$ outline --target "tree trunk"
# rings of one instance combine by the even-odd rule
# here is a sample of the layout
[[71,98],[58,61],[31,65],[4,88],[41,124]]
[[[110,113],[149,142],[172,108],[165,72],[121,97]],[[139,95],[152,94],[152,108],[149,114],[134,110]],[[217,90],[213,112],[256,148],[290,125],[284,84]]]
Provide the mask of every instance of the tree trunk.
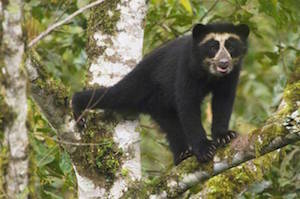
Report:
[[[88,53],[91,63],[89,71],[91,77],[89,81],[89,85],[98,85],[107,87],[115,84],[127,74],[138,62],[142,56],[144,20],[146,9],[145,0],[114,0],[108,1],[93,9],[89,21],[88,34],[89,38],[88,49]],[[129,183],[134,180],[140,180],[141,176],[140,148],[139,145],[139,133],[135,130],[138,124],[138,120],[128,120],[124,118],[120,119],[119,118],[114,121],[112,133],[112,139],[122,151],[122,156],[117,158],[122,159],[119,163],[118,170],[114,174],[114,178],[111,182],[107,183],[107,177],[105,173],[102,182],[96,182],[106,186],[95,186],[90,179],[86,177],[76,170],[80,198],[91,197],[98,197],[119,198],[127,188]]]
[[6,188],[6,193],[8,198],[15,198],[22,195],[26,199],[28,190],[26,189],[28,184],[28,156],[27,152],[28,148],[28,138],[26,126],[27,110],[26,85],[26,78],[24,74],[23,65],[24,48],[22,27],[23,11],[22,13],[23,5],[23,0],[11,0],[2,4],[3,8],[3,18],[2,27],[3,31],[2,44],[3,59],[4,67],[1,72],[4,77],[5,75],[5,86],[1,88],[6,90],[0,93],[5,95],[4,96],[7,112],[5,114],[6,121],[4,129],[5,134],[4,141],[4,147],[7,147],[8,151],[8,163],[5,180]]

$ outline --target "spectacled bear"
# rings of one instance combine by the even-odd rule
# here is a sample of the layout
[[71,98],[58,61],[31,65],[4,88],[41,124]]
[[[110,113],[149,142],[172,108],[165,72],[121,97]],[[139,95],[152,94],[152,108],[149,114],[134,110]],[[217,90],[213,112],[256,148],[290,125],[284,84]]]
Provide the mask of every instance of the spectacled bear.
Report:
[[[207,25],[199,24],[195,25],[191,35],[182,36],[160,47],[144,57],[130,73],[112,87],[87,90],[75,93],[72,99],[72,106],[75,118],[79,118],[84,109],[107,109],[116,111],[133,110],[137,112],[150,114],[166,134],[172,152],[173,152],[175,165],[194,154],[199,162],[206,162],[212,159],[218,146],[227,144],[236,136],[236,132],[228,130],[229,122],[232,111],[235,95],[243,58],[247,50],[247,40],[249,33],[249,27],[243,24],[235,25],[228,23],[217,23]],[[205,131],[201,122],[201,114],[200,105],[206,95],[212,93],[212,140],[208,139]]]

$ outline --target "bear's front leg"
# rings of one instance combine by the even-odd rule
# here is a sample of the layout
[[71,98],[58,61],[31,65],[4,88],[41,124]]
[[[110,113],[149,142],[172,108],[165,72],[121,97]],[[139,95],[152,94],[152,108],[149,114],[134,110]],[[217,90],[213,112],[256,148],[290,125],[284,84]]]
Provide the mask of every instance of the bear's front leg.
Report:
[[223,146],[230,142],[233,139],[237,137],[237,133],[235,131],[229,130],[228,129],[230,119],[232,111],[235,96],[236,86],[238,78],[238,74],[234,74],[230,77],[228,77],[223,81],[218,84],[213,91],[212,106],[213,117],[212,128],[212,137],[217,146]]
[[192,154],[196,156],[199,162],[207,162],[213,159],[216,151],[216,147],[213,141],[207,139],[206,134],[201,122],[201,116],[200,118],[201,113],[200,109],[199,102],[197,102],[196,98],[190,97],[185,97],[189,95],[182,95],[177,102],[178,106],[178,116],[180,120],[182,127],[187,139],[186,139],[189,146],[191,148]]

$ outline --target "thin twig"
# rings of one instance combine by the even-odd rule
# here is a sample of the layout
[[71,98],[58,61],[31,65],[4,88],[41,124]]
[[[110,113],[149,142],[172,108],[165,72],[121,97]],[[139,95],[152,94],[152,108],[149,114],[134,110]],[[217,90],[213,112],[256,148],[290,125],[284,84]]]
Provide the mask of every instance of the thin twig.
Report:
[[281,61],[283,68],[283,70],[286,76],[288,73],[287,69],[288,69],[285,62],[285,54],[284,56],[285,50],[282,44],[283,43],[282,38],[282,36],[278,30],[278,28],[276,31],[278,36],[278,40],[279,44],[278,43],[279,53],[280,61]]
[[[63,145],[78,146],[101,146],[106,145],[112,143],[108,141],[106,142],[99,143],[93,142],[94,143],[86,142],[74,142],[61,139],[63,138],[58,138],[47,136],[43,134],[35,134],[41,136],[47,139],[49,139],[53,141]],[[140,142],[140,141],[139,139],[133,142],[134,143]]]
[[86,107],[78,118],[77,117],[76,123],[77,123],[82,119],[84,115],[87,110],[92,109],[99,103],[106,94],[108,92],[109,88],[106,88],[106,89],[102,95],[98,98],[94,104],[91,104],[91,103],[94,98],[95,92],[96,92],[96,88],[93,88],[93,92],[91,97]]
[[80,14],[86,10],[99,4],[103,2],[105,0],[98,0],[94,2],[83,7],[79,9],[69,16],[65,18],[65,19],[58,22],[54,24],[47,28],[47,30],[43,32],[35,38],[28,44],[28,48],[30,48],[34,46],[38,41],[42,39],[55,29],[71,20],[71,19]]
[[106,141],[108,142],[96,143],[92,143],[76,142],[72,142],[64,140],[53,138],[50,137],[50,139],[51,139],[56,142],[60,144],[66,145],[79,146],[100,146],[109,144],[112,142]]
[[[110,141],[99,143],[92,143],[76,142],[72,142],[68,141],[55,138],[49,137],[51,139],[56,142],[60,144],[66,145],[79,146],[100,146],[107,145],[111,143]],[[141,141],[140,139],[135,140],[137,141],[132,142],[133,144],[137,143]]]

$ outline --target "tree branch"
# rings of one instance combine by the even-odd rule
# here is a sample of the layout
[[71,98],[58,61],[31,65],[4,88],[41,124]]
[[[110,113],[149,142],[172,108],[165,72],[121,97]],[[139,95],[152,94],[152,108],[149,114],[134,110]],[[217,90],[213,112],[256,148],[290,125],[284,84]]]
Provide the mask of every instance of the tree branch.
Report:
[[47,30],[43,32],[31,41],[30,42],[28,45],[28,48],[30,48],[34,46],[38,41],[42,39],[55,29],[64,24],[70,21],[71,19],[80,14],[86,10],[97,5],[98,5],[104,1],[105,0],[98,0],[96,1],[91,3],[79,9],[72,14],[65,18],[65,19],[58,22],[54,24],[47,28]]
[[[64,142],[64,147],[67,151],[72,152],[76,147],[86,145],[80,143],[78,130],[75,127],[75,121],[71,117],[71,111],[68,105],[69,89],[63,85],[63,83],[53,79],[50,74],[45,71],[45,67],[41,61],[39,56],[34,50],[30,50],[27,54],[27,58],[25,64],[28,76],[29,82],[30,93],[33,100],[35,101],[44,117],[48,122],[52,129],[58,137],[58,142]],[[67,143],[73,143],[71,144],[65,144]]]
[[197,160],[193,157],[186,160],[176,167],[162,176],[154,184],[144,183],[133,184],[125,196],[134,196],[138,197],[146,194],[154,197],[163,198],[175,197],[180,195],[190,188],[199,183],[207,180],[214,176],[224,172],[245,162],[276,150],[285,146],[296,142],[300,140],[300,115],[299,111],[300,101],[300,81],[298,81],[288,85],[284,92],[287,93],[278,110],[262,127],[253,131],[245,136],[241,136],[234,140],[227,148],[219,149],[213,161],[206,164],[198,164]]

